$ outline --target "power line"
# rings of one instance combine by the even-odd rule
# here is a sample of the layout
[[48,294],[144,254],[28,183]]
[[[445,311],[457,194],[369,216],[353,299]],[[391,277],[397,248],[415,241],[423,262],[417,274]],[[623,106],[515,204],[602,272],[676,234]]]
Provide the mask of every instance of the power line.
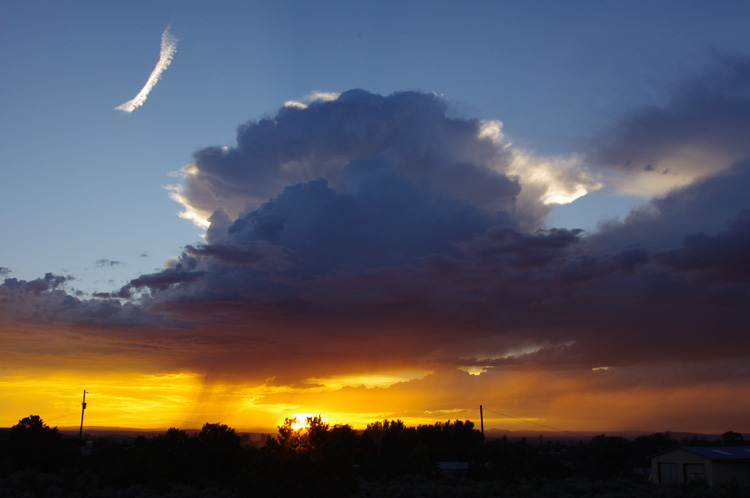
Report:
[[62,415],[55,417],[45,419],[46,423],[47,422],[55,420],[62,418],[63,418],[78,414],[76,413],[78,412],[70,412],[70,413],[63,415]]
[[[539,423],[523,418],[514,416],[485,408],[482,410],[489,412],[508,418],[522,421],[531,424],[546,428],[547,429],[559,432],[562,432],[581,437],[588,438],[589,436],[587,435],[568,430],[562,429]],[[473,412],[477,411],[476,408],[468,408],[470,409],[457,410],[452,413]],[[480,418],[482,409],[480,406]]]
[[568,433],[576,436],[583,437],[589,437],[589,436],[571,431],[558,428],[531,421],[527,419],[522,418],[513,416],[485,408],[484,410],[504,417],[519,420],[531,424],[546,428],[555,431]]

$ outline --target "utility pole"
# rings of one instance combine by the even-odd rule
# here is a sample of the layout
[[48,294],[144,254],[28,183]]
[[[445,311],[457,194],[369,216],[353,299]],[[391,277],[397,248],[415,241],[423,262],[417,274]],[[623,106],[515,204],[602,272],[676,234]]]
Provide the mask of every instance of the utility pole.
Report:
[[481,432],[484,442],[484,432],[483,413],[483,408],[481,404],[480,406],[480,422]]
[[480,452],[482,464],[485,465],[486,459],[486,448],[485,443],[486,443],[484,431],[483,408],[480,403],[480,425],[481,429],[482,441],[481,452]]
[[79,441],[83,442],[82,441],[82,430],[83,426],[84,414],[87,404],[85,400],[87,391],[85,390],[83,391],[82,412],[81,421],[79,433]]

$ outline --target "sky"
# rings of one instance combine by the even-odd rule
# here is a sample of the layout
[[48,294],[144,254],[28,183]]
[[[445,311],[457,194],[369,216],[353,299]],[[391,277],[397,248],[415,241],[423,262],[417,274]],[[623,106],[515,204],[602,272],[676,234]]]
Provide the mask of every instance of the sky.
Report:
[[750,4],[743,2],[476,1],[465,5],[447,1],[295,2],[9,2],[0,5],[0,147],[3,152],[0,199],[0,427],[35,413],[52,425],[77,426],[83,389],[87,391],[86,425],[166,429],[220,421],[241,429],[271,430],[287,417],[319,414],[330,423],[365,424],[386,418],[417,424],[457,419],[477,421],[483,405],[486,429],[525,430],[542,426],[569,431],[749,431],[750,196]]

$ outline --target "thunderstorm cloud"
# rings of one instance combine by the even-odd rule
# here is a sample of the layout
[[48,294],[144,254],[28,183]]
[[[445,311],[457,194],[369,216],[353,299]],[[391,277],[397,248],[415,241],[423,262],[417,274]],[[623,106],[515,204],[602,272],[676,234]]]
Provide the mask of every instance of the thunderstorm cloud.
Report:
[[[571,229],[540,230],[552,186],[572,192],[598,188],[594,175],[570,159],[540,158],[507,145],[497,124],[446,117],[446,102],[433,95],[409,92],[384,97],[359,90],[342,93],[337,99],[281,108],[277,115],[238,127],[237,146],[200,149],[184,171],[184,185],[172,194],[189,211],[205,220],[206,241],[191,246],[164,272],[137,279],[120,291],[202,321],[216,311],[255,323],[246,330],[272,328],[278,342],[303,341],[311,351],[321,333],[333,336],[352,351],[347,360],[326,368],[335,370],[382,361],[370,353],[376,341],[398,341],[403,356],[497,370],[527,364],[589,369],[604,365],[626,366],[639,362],[686,361],[698,354],[719,360],[736,357],[738,344],[747,345],[740,304],[749,298],[744,260],[750,175],[747,144],[728,134],[736,161],[636,208],[623,222],[611,223],[592,235]],[[640,147],[669,151],[678,131],[664,135],[660,146],[652,135],[631,144],[635,155]],[[683,107],[676,104],[663,112],[641,112],[640,126],[649,129]],[[611,143],[630,141],[635,125],[627,116]],[[266,376],[279,375],[260,352],[250,368]],[[705,118],[730,128],[735,115],[713,110]],[[705,330],[722,339],[708,352],[705,348]],[[301,357],[295,363],[297,382],[309,374]],[[726,159],[719,155],[706,159],[718,162]],[[454,343],[457,330],[465,340]],[[247,364],[243,355],[234,368]],[[300,327],[310,333],[298,339]],[[683,335],[677,342],[671,330]]]
[[529,228],[537,228],[555,204],[565,203],[601,186],[585,168],[560,158],[544,158],[513,148],[503,135],[501,122],[451,118],[447,116],[448,103],[435,95],[416,92],[400,92],[385,97],[360,90],[351,90],[340,94],[319,95],[307,106],[285,105],[275,116],[249,122],[238,127],[236,147],[210,147],[197,151],[192,162],[182,169],[184,183],[172,187],[171,196],[185,207],[182,216],[206,228],[210,217],[220,209],[234,221],[243,213],[256,209],[288,187],[322,178],[339,193],[363,194],[378,181],[389,182],[382,187],[401,185],[423,193],[465,203],[490,216],[500,215]]
[[[596,413],[630,412],[634,424],[669,423],[644,407],[658,405],[678,422],[690,406],[694,417],[712,420],[711,407],[724,406],[749,386],[747,312],[750,307],[750,146],[747,137],[750,80],[747,60],[725,60],[722,74],[691,83],[662,108],[647,107],[621,118],[576,157],[544,157],[512,146],[499,122],[449,117],[449,102],[433,94],[404,92],[383,96],[357,89],[310,99],[308,104],[282,106],[275,115],[239,125],[235,144],[197,150],[170,195],[184,207],[182,215],[207,229],[203,241],[190,244],[164,268],[90,300],[71,296],[69,279],[51,274],[30,282],[7,277],[0,287],[0,313],[5,323],[55,343],[54,362],[76,359],[75,345],[65,346],[64,331],[82,323],[87,343],[110,349],[113,355],[148,360],[164,370],[201,372],[208,378],[241,379],[269,389],[256,398],[273,407],[287,402],[278,386],[316,385],[317,391],[301,393],[294,399],[325,399],[326,406],[351,406],[376,413],[389,394],[415,402],[400,415],[418,413],[420,404],[448,410],[452,403],[474,403],[479,395],[535,413],[563,412],[596,423]],[[677,177],[620,221],[611,221],[592,234],[573,228],[542,228],[552,208],[605,186],[635,190],[644,177]],[[379,391],[354,383],[320,393],[324,386],[346,376],[401,369],[428,373]],[[0,353],[3,363],[25,360],[22,339],[16,351]],[[59,325],[49,338],[31,326],[41,322]],[[747,413],[747,401],[732,413]]]

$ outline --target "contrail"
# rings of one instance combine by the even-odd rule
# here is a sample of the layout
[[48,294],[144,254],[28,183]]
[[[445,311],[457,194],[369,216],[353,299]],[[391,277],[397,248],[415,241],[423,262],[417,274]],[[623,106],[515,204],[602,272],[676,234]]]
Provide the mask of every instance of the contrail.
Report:
[[162,74],[170,64],[176,50],[177,39],[169,33],[169,25],[164,31],[162,35],[160,57],[155,67],[144,86],[133,99],[122,104],[114,109],[130,113],[137,108],[143,105],[152,89],[160,79]]

